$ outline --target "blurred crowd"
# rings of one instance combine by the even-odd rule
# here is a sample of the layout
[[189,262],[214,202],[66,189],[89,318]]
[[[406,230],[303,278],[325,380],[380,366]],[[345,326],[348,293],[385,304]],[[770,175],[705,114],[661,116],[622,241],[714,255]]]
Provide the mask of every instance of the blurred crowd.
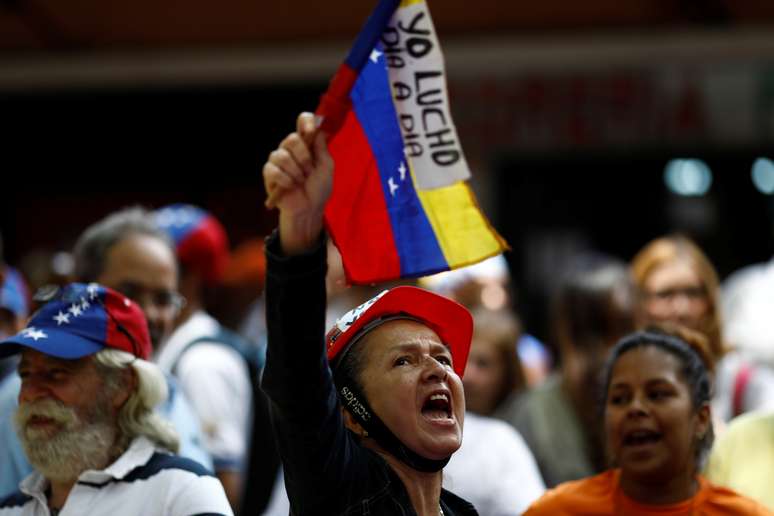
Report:
[[[678,482],[685,469],[679,454],[691,447],[691,471],[701,472],[701,489],[710,497],[731,496],[722,487],[749,497],[774,511],[774,491],[769,486],[774,464],[774,262],[749,265],[721,282],[710,258],[686,235],[665,235],[646,243],[628,262],[601,252],[587,252],[568,259],[550,303],[550,334],[545,343],[531,335],[516,310],[514,285],[502,255],[469,267],[420,279],[418,285],[460,302],[474,315],[473,339],[463,380],[466,405],[463,445],[443,471],[443,486],[473,503],[481,515],[578,513],[585,504],[601,504],[602,486],[631,474],[627,468],[646,467],[634,459],[654,442],[662,442],[671,453],[642,474]],[[19,263],[1,265],[0,334],[4,338],[17,334],[46,299],[44,290],[74,282],[102,284],[135,301],[145,313],[153,350],[150,359],[166,376],[170,396],[156,411],[171,422],[180,436],[179,454],[203,464],[219,481],[235,514],[288,514],[289,507],[265,396],[259,388],[267,341],[263,293],[266,265],[262,236],[231,247],[225,229],[213,215],[196,206],[176,204],[152,211],[136,207],[122,209],[87,227],[72,248],[31,254]],[[18,356],[0,360],[0,499],[13,494],[33,468],[12,424],[19,397]],[[349,309],[367,300],[384,287],[347,286],[336,248],[328,243],[327,328]],[[681,389],[690,394],[687,410],[667,412],[665,399]],[[644,375],[652,369],[668,379],[654,386]],[[611,500],[617,510],[634,500]],[[625,511],[643,511],[631,505]]]

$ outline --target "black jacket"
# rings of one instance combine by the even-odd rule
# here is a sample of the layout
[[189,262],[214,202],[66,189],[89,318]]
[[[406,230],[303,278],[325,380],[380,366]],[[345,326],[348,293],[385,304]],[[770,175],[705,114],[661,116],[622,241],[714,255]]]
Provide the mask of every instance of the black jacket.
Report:
[[[309,254],[293,257],[282,256],[276,232],[266,241],[267,273],[266,296],[268,339],[267,359],[261,386],[269,397],[273,423],[284,468],[286,487],[293,516],[374,515],[416,515],[402,481],[381,456],[359,444],[356,437],[345,428],[324,350],[326,294],[325,290],[326,250],[323,242]],[[445,516],[478,515],[472,505],[444,489],[441,495],[441,506]]]

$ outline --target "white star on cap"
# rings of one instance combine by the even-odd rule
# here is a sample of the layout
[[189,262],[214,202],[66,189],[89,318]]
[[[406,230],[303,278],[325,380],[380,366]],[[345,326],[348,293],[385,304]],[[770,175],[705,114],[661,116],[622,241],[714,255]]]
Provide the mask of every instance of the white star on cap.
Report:
[[68,310],[72,315],[76,317],[80,316],[83,312],[83,311],[80,304],[72,304]]
[[97,297],[98,293],[98,284],[94,283],[92,283],[87,286],[87,291],[89,295],[89,299],[93,299]]
[[384,54],[376,49],[373,49],[369,57],[369,58],[373,63],[377,63],[379,58],[379,57]]
[[347,312],[337,320],[335,324],[340,332],[346,332],[362,314],[384,295],[388,292],[388,290],[384,290],[376,296]]
[[65,313],[60,310],[58,314],[53,317],[56,321],[58,326],[62,324],[68,324],[70,323],[69,318],[70,316],[66,313]]
[[44,332],[33,327],[29,327],[23,331],[24,337],[33,339],[37,341],[42,338],[48,338],[48,335],[44,333]]
[[88,309],[91,305],[87,299],[86,298],[82,298],[81,301],[81,307],[84,311]]

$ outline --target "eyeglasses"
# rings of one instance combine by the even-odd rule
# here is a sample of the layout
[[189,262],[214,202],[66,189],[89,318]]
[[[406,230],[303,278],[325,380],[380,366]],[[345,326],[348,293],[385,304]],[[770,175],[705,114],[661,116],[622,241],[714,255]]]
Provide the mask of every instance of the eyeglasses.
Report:
[[186,302],[185,298],[177,292],[171,290],[161,289],[152,289],[144,287],[135,283],[126,282],[118,285],[115,289],[136,302],[142,307],[146,307],[151,306],[160,310],[173,310],[176,312],[180,310],[185,306]]
[[692,302],[697,301],[706,300],[707,294],[705,288],[698,286],[696,287],[688,287],[664,289],[652,292],[646,292],[645,295],[651,300],[663,302],[670,302],[679,297]]

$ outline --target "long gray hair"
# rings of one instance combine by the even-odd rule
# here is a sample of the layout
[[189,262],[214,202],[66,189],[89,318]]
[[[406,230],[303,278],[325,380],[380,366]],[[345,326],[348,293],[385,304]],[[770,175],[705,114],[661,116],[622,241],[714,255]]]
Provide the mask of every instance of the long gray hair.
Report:
[[145,436],[157,445],[174,453],[179,451],[179,437],[173,426],[154,411],[156,406],[166,400],[168,393],[167,383],[163,373],[156,365],[119,350],[105,348],[95,354],[95,366],[104,380],[106,389],[111,392],[121,388],[121,372],[131,367],[137,378],[137,386],[120,410],[118,417],[118,425],[122,440],[127,444],[136,437]]

